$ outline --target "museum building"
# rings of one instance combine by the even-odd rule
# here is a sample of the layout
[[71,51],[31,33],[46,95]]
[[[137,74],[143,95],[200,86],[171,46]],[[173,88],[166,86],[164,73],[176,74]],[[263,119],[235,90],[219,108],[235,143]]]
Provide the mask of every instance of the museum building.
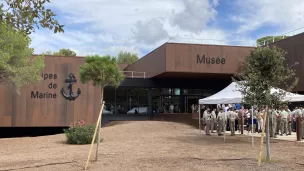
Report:
[[[106,87],[104,93],[104,99],[106,106],[103,115],[118,115],[139,114],[154,115],[161,114],[192,113],[192,105],[196,105],[199,99],[216,93],[231,83],[231,77],[238,71],[240,64],[240,60],[248,55],[256,47],[214,45],[196,44],[170,43],[165,43],[140,59],[131,65],[123,64],[118,64],[118,66],[125,76],[118,88],[110,87]],[[21,88],[20,95],[5,87],[0,87],[0,127],[23,127],[67,126],[77,119],[83,119],[90,123],[96,122],[100,108],[100,87],[95,87],[91,84],[82,84],[78,81],[73,86],[73,93],[79,95],[75,100],[68,100],[62,92],[67,92],[67,84],[66,80],[70,78],[70,73],[74,74],[76,80],[79,80],[78,68],[84,63],[84,57],[73,57],[45,56],[45,68],[42,74],[42,80],[37,84]],[[303,93],[304,89],[303,73],[304,69],[303,62],[304,48],[304,34],[302,33],[271,44],[279,47],[283,49],[287,52],[286,61],[290,66],[299,61],[299,64],[294,66],[300,81],[294,92]]]

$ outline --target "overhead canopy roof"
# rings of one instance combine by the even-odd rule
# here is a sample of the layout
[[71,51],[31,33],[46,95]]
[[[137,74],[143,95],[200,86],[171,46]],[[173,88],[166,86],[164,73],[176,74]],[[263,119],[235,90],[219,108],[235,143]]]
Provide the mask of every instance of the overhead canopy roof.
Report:
[[[215,94],[206,98],[202,99],[199,100],[199,104],[224,104],[239,103],[243,102],[243,98],[242,94],[237,88],[237,84],[236,82],[232,82],[232,83],[222,90]],[[295,102],[304,101],[304,95],[296,94],[294,93],[286,92],[286,96],[283,99],[283,101],[291,102]],[[274,93],[280,90],[279,88],[272,88],[271,93]]]

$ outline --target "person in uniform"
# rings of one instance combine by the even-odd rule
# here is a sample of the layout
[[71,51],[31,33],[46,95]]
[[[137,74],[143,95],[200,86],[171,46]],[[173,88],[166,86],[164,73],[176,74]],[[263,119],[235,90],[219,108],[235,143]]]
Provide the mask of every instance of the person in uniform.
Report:
[[302,135],[300,135],[303,140],[304,138],[304,110],[302,106],[301,105],[299,112],[298,111],[298,116],[296,116],[300,118],[301,129],[300,132]]
[[278,107],[280,108],[277,110],[277,123],[276,134],[279,135],[279,131],[281,130],[281,119],[282,121],[281,116],[282,107]]
[[[301,116],[300,120],[301,118],[300,124],[301,122],[301,132],[302,136],[301,136],[303,140],[304,138],[304,112],[301,112],[300,116]],[[303,111],[303,110],[302,109],[302,111]]]
[[193,103],[191,106],[191,112],[192,114],[195,113],[195,105]]
[[288,107],[286,107],[288,106],[284,107],[280,114],[281,116],[281,134],[280,134],[282,137],[285,132],[286,136],[288,135],[287,132],[288,120],[287,122],[288,113],[287,111]]
[[220,108],[217,118],[216,117],[217,123],[217,130],[218,136],[224,135],[221,133],[224,131],[222,131],[225,126],[224,124],[226,123],[224,123],[225,113],[223,112],[223,108]]
[[216,128],[217,123],[216,112],[216,108],[212,110],[211,115],[211,133],[215,132],[214,131],[215,126]]
[[233,109],[229,111],[228,114],[229,121],[230,125],[231,136],[234,136],[235,134],[235,120],[238,119],[238,116],[236,112],[235,113],[235,109]]
[[211,109],[207,108],[204,113],[203,115],[203,119],[205,123],[206,127],[205,125],[205,133],[206,135],[210,135],[210,127],[211,117],[210,110]]
[[287,105],[287,114],[288,112],[287,121],[287,130],[286,135],[288,131],[288,135],[291,135],[292,131],[292,124],[293,118],[293,114],[289,109]]
[[[226,132],[227,128],[227,122],[228,112],[226,110],[226,106],[223,110],[225,111],[223,111],[224,115],[224,118],[223,123],[222,132]],[[227,110],[228,110],[228,109],[227,108]]]
[[271,107],[270,107],[269,111],[268,111],[270,115],[269,120],[270,136],[271,137],[277,138],[276,134],[276,130],[277,124],[276,126],[277,122],[277,114],[276,110]]

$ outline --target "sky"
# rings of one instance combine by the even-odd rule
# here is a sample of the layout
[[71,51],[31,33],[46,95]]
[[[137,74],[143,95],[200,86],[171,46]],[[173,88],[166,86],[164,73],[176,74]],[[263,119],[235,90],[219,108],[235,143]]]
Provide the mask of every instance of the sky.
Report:
[[304,0],[188,0],[76,0],[51,0],[47,7],[51,9],[57,14],[56,18],[60,24],[64,25],[65,32],[54,34],[51,30],[45,29],[38,29],[31,36],[32,40],[31,47],[35,48],[35,53],[41,53],[47,51],[57,51],[62,48],[68,48],[76,52],[78,56],[84,56],[97,54],[102,55],[111,55],[115,56],[120,51],[125,51],[136,53],[141,57],[155,49],[166,42],[230,45],[255,46],[255,40],[261,37],[266,36],[292,35],[304,32]]

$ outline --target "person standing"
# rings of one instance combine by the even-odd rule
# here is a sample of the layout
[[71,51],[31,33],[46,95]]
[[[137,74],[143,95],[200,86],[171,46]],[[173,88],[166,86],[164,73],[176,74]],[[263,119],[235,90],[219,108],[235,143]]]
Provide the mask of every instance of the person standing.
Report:
[[287,122],[288,112],[286,111],[287,109],[287,107],[283,108],[283,109],[280,114],[281,116],[281,134],[279,135],[283,136],[283,133],[285,133],[287,137],[288,133],[287,135],[287,130],[288,120]]
[[217,118],[216,117],[217,123],[217,130],[218,136],[224,135],[221,133],[224,131],[222,131],[225,126],[224,123],[225,113],[224,113],[222,108],[220,108]]
[[288,135],[291,135],[292,133],[292,128],[293,116],[293,112],[291,112],[288,108],[287,112],[288,112],[287,120],[288,124],[287,122],[287,127]]
[[211,133],[215,132],[214,131],[214,128],[216,131],[216,128],[215,128],[217,125],[216,112],[216,108],[212,110],[211,115]]
[[229,122],[230,122],[230,126],[231,136],[234,136],[235,134],[235,120],[238,119],[238,116],[236,112],[235,113],[235,109],[231,110],[230,110],[228,114]]
[[205,133],[206,135],[210,135],[210,127],[211,117],[210,110],[208,107],[207,110],[205,110],[203,118],[204,121],[206,126],[205,127]]
[[191,112],[192,114],[195,113],[195,105],[193,103],[191,106]]
[[277,109],[277,123],[276,134],[279,135],[279,131],[281,130],[281,119],[282,121],[281,116],[282,107],[280,107],[278,111]]
[[276,126],[277,122],[277,115],[276,110],[271,107],[270,106],[269,113],[270,115],[269,120],[270,136],[271,137],[277,138],[276,134],[276,130],[277,124]]
[[238,112],[238,123],[239,131],[242,135],[243,134],[244,124],[244,115],[245,113],[244,106],[241,106],[241,108]]
[[263,111],[261,108],[259,112],[258,111],[256,116],[258,127],[258,133],[261,133],[263,128]]
[[[303,140],[304,138],[304,112],[301,112],[300,116],[301,122],[300,120],[301,126],[301,132],[302,136],[301,136]],[[302,111],[303,111],[303,110],[302,109]]]

